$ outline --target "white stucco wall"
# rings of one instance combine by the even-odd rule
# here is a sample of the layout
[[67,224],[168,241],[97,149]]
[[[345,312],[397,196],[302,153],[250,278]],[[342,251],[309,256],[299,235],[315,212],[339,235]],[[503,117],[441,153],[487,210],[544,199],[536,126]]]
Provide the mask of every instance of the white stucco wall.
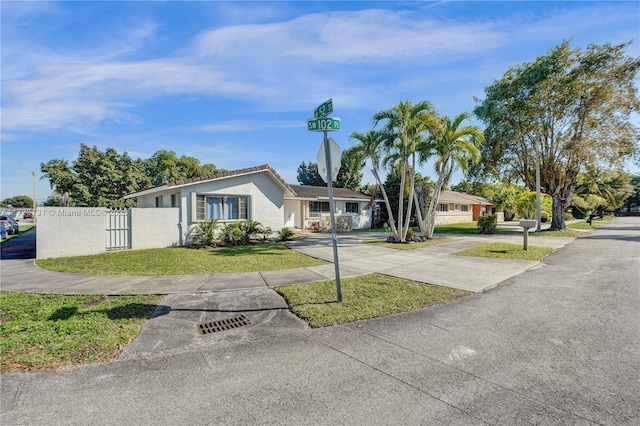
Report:
[[131,210],[131,237],[132,249],[142,249],[167,247],[181,244],[181,231],[179,225],[179,208],[135,208]]
[[[107,245],[107,230],[111,210],[104,208],[75,208],[43,207],[37,209],[36,255],[37,259],[88,255],[105,253]],[[142,209],[136,208],[131,210],[131,249],[157,248],[166,247],[180,243],[180,231],[178,225],[179,208],[149,209]]]
[[109,209],[101,208],[73,208],[51,207],[39,207],[36,212],[37,216],[36,249],[36,258],[65,257],[105,253],[105,218]]

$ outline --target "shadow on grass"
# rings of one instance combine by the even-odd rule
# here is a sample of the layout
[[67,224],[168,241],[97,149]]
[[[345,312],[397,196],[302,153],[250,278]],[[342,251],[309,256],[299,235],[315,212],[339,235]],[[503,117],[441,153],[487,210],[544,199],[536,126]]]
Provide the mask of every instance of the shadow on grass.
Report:
[[229,257],[241,255],[262,255],[279,256],[283,254],[278,252],[284,252],[290,250],[290,249],[283,245],[275,245],[272,243],[254,243],[249,245],[215,248],[211,249],[209,254],[217,256],[229,256]]
[[68,320],[75,316],[78,317],[83,317],[97,313],[104,313],[110,320],[131,319],[149,319],[153,317],[156,310],[160,307],[154,304],[134,303],[131,303],[120,306],[98,310],[91,310],[80,313],[78,307],[74,306],[68,306],[59,308],[48,317],[48,320],[53,321],[61,321]]

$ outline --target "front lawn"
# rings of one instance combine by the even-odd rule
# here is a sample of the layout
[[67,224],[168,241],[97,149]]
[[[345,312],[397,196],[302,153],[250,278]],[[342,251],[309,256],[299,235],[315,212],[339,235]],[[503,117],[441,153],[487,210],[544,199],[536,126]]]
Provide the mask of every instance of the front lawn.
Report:
[[308,284],[280,287],[275,290],[283,296],[292,311],[298,316],[308,322],[311,327],[321,327],[391,315],[453,302],[469,294],[467,291],[425,284],[378,274],[369,275],[341,280],[341,287],[343,299],[341,303],[336,302],[336,281],[326,281]]
[[[457,234],[479,234],[477,222],[469,222],[465,223],[447,224],[439,225],[435,225],[434,233]],[[495,231],[500,233],[500,230]]]
[[141,327],[150,317],[162,298],[154,295],[140,296],[102,296],[98,295],[80,296],[42,295],[23,293],[0,292],[0,373],[53,369],[72,364],[109,361],[115,358],[120,351],[138,335]]
[[171,275],[212,274],[222,273],[255,272],[290,269],[321,265],[327,262],[306,256],[288,248],[282,242],[210,249],[194,249],[182,247],[124,251],[86,256],[37,260],[37,265],[45,269],[61,272],[103,275],[137,275],[148,276]]
[[490,243],[454,253],[454,255],[461,256],[492,258],[511,259],[520,260],[539,261],[549,254],[553,253],[555,249],[549,248],[529,246],[527,251],[524,250],[522,245],[502,243]]

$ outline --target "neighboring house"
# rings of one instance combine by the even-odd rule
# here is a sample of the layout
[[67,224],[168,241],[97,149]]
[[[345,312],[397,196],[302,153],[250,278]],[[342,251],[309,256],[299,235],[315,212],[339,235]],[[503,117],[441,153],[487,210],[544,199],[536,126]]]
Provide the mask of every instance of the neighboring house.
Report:
[[[324,187],[312,187],[288,184],[270,165],[265,165],[195,178],[180,180],[127,195],[125,198],[136,198],[138,207],[147,208],[179,207],[180,227],[185,235],[198,222],[211,219],[215,219],[222,223],[244,220],[254,220],[277,231],[283,227],[298,228],[308,228],[310,223],[316,223],[328,210],[328,189]],[[353,191],[335,188],[334,195],[336,210],[344,220],[348,219],[354,228],[364,228],[370,226],[371,218],[370,197]]]
[[498,214],[498,221],[503,221],[503,213],[496,213],[496,206],[489,200],[485,198],[464,193],[451,191],[442,191],[439,200],[436,216],[436,224],[447,224],[477,221],[479,217],[485,214]]
[[[285,196],[285,226],[293,228],[313,229],[321,229],[326,230],[330,214],[327,187],[323,187],[299,185],[290,185],[295,192],[295,196]],[[376,202],[383,200],[372,200],[371,196],[345,188],[333,188],[333,196],[335,207],[335,212],[338,217],[342,218],[338,226],[339,230],[370,228],[372,219],[379,216],[379,209]]]

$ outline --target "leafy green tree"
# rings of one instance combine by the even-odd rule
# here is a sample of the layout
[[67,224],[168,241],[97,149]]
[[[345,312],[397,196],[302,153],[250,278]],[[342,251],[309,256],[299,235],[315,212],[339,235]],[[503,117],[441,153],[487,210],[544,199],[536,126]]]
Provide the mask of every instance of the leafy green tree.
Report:
[[605,170],[597,168],[587,173],[583,173],[578,176],[575,193],[572,202],[575,211],[576,207],[581,213],[579,216],[583,216],[591,212],[597,212],[601,214],[606,210],[611,211],[623,206],[625,201],[633,192],[632,175],[618,170]]
[[368,160],[372,167],[371,171],[376,181],[376,183],[381,190],[385,204],[388,222],[394,235],[398,235],[393,216],[391,205],[385,188],[380,179],[378,171],[379,170],[383,152],[382,151],[384,143],[388,138],[388,135],[379,131],[371,130],[365,134],[354,132],[351,134],[351,138],[357,140],[359,143],[351,148],[354,157],[359,158],[362,168]]
[[213,164],[200,164],[200,160],[193,157],[183,155],[179,159],[174,151],[168,151],[163,149],[157,151],[148,159],[144,163],[146,174],[150,180],[152,186],[159,186],[173,181],[204,176],[219,173],[224,169],[219,169]]
[[[400,166],[400,188],[404,188],[407,176],[410,182],[409,194],[406,212],[404,203],[405,191],[399,190],[397,221],[398,240],[402,242],[406,241],[414,198],[416,157],[416,147],[423,138],[425,133],[433,128],[435,124],[434,118],[435,114],[432,104],[426,100],[415,104],[408,100],[400,102],[391,109],[380,111],[373,116],[374,127],[383,121],[384,131],[389,137],[386,142],[386,147],[391,157],[397,159]],[[411,166],[408,165],[410,156],[412,160]]]
[[304,161],[299,165],[297,172],[297,178],[298,182],[302,185],[317,186],[322,186],[327,184],[324,181],[320,176],[318,171],[318,167],[317,163],[309,162],[308,166]]
[[335,180],[335,187],[342,188],[347,188],[355,191],[359,191],[363,175],[362,172],[363,164],[361,164],[358,153],[353,151],[350,149],[342,150],[341,157],[341,166]]
[[640,175],[634,175],[631,180],[631,184],[633,187],[631,194],[626,198],[623,204],[624,208],[627,212],[631,212],[633,208],[634,209],[640,208]]
[[18,196],[11,197],[2,201],[2,206],[10,206],[16,208],[33,208],[33,200],[31,197],[24,195],[20,195]]
[[580,173],[599,167],[616,168],[627,157],[638,153],[639,128],[634,124],[632,114],[640,108],[636,85],[640,59],[627,56],[625,52],[630,43],[615,45],[589,45],[586,50],[571,49],[568,42],[564,42],[535,61],[511,68],[500,79],[485,89],[485,97],[473,111],[486,125],[486,142],[482,150],[483,160],[474,172],[475,176],[501,175],[512,181],[521,181],[531,190],[535,190],[536,163],[540,162],[541,190],[552,197],[552,231],[565,229],[564,212],[571,205]]
[[[358,156],[350,150],[343,150],[341,154],[341,166],[338,172],[337,176],[333,177],[332,185],[337,188],[346,188],[354,190],[359,190],[363,174],[361,172],[363,166],[360,162]],[[320,175],[318,171],[318,164],[313,162],[307,164],[303,161],[299,166],[297,172],[297,180],[301,185],[320,186],[326,186],[327,184]]]
[[[51,201],[48,199],[45,205],[54,205],[70,207],[74,203],[72,195],[78,182],[78,178],[69,166],[67,160],[53,159],[46,163],[41,163],[41,170],[43,174],[40,179],[43,180],[49,180],[50,186],[53,192]],[[53,204],[46,204],[50,201]]]
[[420,145],[420,156],[423,161],[435,156],[435,169],[437,178],[430,201],[428,210],[423,221],[420,221],[421,232],[428,238],[432,238],[435,225],[435,219],[441,191],[449,184],[452,173],[459,167],[463,172],[467,172],[470,166],[476,163],[480,157],[479,146],[484,142],[484,135],[481,129],[476,126],[462,126],[463,122],[469,118],[469,114],[463,113],[452,120],[448,117],[444,116],[438,118],[439,125],[433,129],[424,144]]
[[87,145],[81,144],[79,156],[73,163],[73,169],[77,177],[77,183],[73,190],[75,205],[79,206],[106,207],[127,207],[135,205],[132,200],[124,201],[123,196],[149,186],[149,181],[146,176],[143,160],[132,160],[126,152],[121,155],[112,148],[107,148],[103,153],[94,146],[90,149]]

